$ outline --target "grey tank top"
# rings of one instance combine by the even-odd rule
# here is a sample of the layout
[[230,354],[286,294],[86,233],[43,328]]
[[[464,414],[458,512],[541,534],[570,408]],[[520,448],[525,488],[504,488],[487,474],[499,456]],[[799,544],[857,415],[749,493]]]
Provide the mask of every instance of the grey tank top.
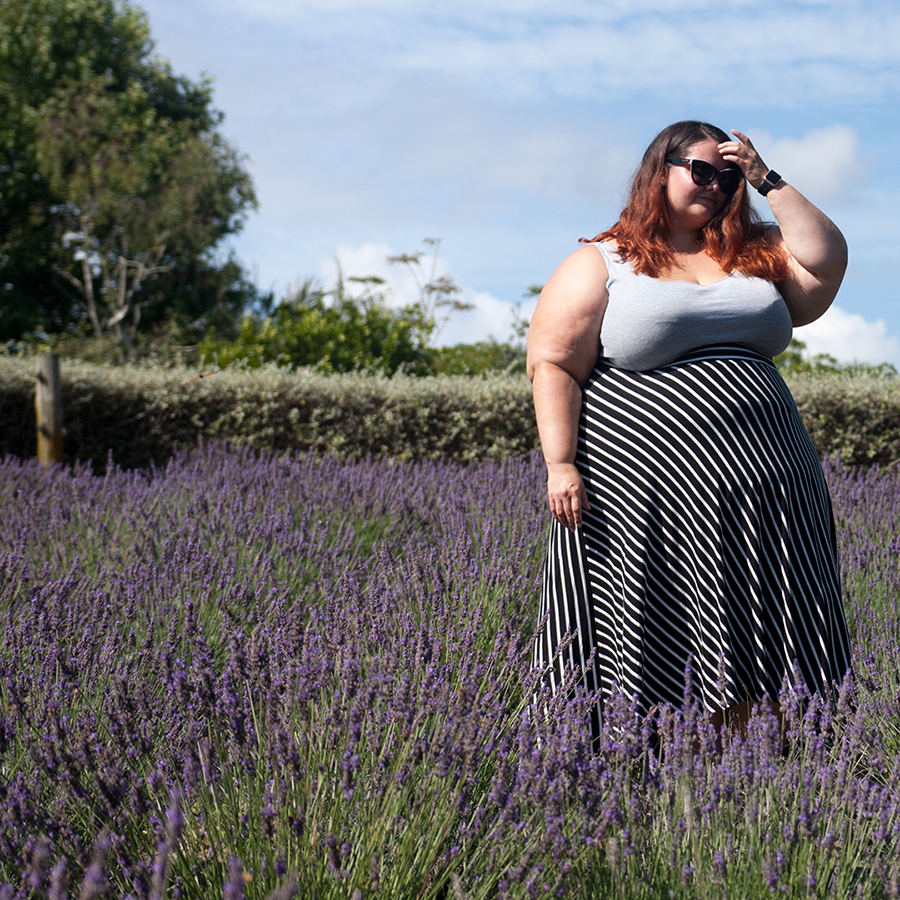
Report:
[[689,351],[712,344],[732,343],[739,344],[767,357],[775,356],[788,346],[792,333],[792,322],[787,306],[774,284],[763,279],[734,272],[711,284],[701,285],[683,281],[663,281],[635,273],[632,263],[623,260],[605,241],[594,244],[604,257],[609,273],[607,285],[610,298],[602,320],[600,339],[600,359],[618,368],[637,371],[653,369],[670,364]]

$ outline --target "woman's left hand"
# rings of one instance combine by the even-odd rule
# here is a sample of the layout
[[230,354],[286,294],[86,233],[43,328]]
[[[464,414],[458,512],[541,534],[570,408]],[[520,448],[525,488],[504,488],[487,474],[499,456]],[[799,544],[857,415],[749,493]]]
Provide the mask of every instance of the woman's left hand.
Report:
[[769,169],[764,162],[748,137],[739,131],[732,129],[732,132],[739,140],[720,143],[717,148],[725,161],[737,164],[752,187],[757,188],[761,185]]
[[[794,327],[813,322],[826,311],[838,291],[847,263],[847,244],[842,234],[830,219],[785,180],[780,180],[775,188],[765,194],[778,227],[769,230],[772,241],[780,241],[787,254],[788,270],[784,278],[779,281],[778,288],[790,312]],[[758,189],[770,171],[748,137],[739,131],[731,129],[737,140],[718,143],[718,149],[723,161],[738,165],[750,186]]]

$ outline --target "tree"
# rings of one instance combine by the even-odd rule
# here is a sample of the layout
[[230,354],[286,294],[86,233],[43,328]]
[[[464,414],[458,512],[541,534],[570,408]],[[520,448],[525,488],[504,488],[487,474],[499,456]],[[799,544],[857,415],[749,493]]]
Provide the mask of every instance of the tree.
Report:
[[863,374],[892,379],[896,379],[898,375],[897,369],[891,364],[887,362],[875,365],[863,363],[841,363],[833,355],[821,353],[810,356],[805,355],[806,343],[793,337],[787,349],[775,357],[774,361],[780,372],[784,375],[843,373],[853,375]]
[[251,183],[236,153],[218,133],[222,115],[212,108],[210,82],[196,84],[173,74],[168,64],[155,56],[145,15],[125,0],[4,0],[0,6],[0,338],[18,337],[25,330],[57,331],[85,320],[96,334],[111,328],[127,344],[141,325],[180,311],[201,319],[206,306],[219,304],[236,282],[233,262],[223,263],[223,278],[211,278],[218,242],[241,227],[246,211],[256,203]]
[[130,85],[126,91],[110,91],[108,75],[58,91],[41,108],[38,114],[38,170],[53,192],[67,201],[55,208],[63,253],[70,248],[75,252],[53,264],[53,271],[75,289],[97,338],[109,328],[123,344],[130,346],[141,320],[141,311],[162,298],[144,289],[148,278],[173,269],[175,261],[168,252],[170,247],[194,244],[197,251],[218,240],[202,211],[202,196],[221,176],[223,162],[205,137],[193,135],[185,125],[159,118],[147,105],[147,96],[141,85]]
[[453,375],[481,375],[492,372],[501,372],[511,374],[524,374],[526,370],[526,360],[524,348],[507,342],[498,342],[492,337],[487,340],[468,344],[459,344],[435,349],[433,366],[435,373]]
[[325,372],[377,370],[391,374],[399,370],[421,375],[432,373],[432,352],[423,342],[417,319],[408,309],[400,310],[388,306],[383,280],[375,276],[347,279],[362,286],[362,293],[357,296],[350,295],[339,268],[336,286],[329,291],[312,280],[307,280],[265,315],[251,314],[245,317],[240,335],[232,342],[203,341],[200,346],[203,362],[223,365],[240,360],[252,368],[268,362],[289,366],[314,366]]
[[[388,262],[405,265],[415,280],[419,295],[415,302],[398,307],[392,289],[378,276],[344,278],[339,264],[336,285],[329,290],[309,279],[275,306],[271,295],[261,303],[261,308],[244,317],[241,333],[233,341],[205,340],[200,343],[202,361],[222,365],[239,360],[254,368],[266,362],[293,366],[314,366],[326,372],[343,372],[373,369],[391,373],[402,371],[415,375],[446,374],[482,374],[489,371],[524,372],[524,348],[493,341],[435,349],[432,342],[453,311],[470,309],[472,305],[459,300],[460,291],[449,275],[437,275],[439,239],[425,239],[424,243],[434,248],[427,277],[422,272],[423,251],[388,257]],[[517,334],[523,335],[528,325],[516,314]]]

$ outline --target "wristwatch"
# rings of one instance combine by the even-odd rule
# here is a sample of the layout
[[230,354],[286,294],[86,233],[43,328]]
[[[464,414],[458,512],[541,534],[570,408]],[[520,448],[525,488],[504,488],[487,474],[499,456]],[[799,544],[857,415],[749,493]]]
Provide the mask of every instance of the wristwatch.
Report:
[[769,170],[764,177],[763,181],[757,189],[760,194],[764,196],[767,195],[770,190],[778,185],[782,180],[780,174],[773,170]]

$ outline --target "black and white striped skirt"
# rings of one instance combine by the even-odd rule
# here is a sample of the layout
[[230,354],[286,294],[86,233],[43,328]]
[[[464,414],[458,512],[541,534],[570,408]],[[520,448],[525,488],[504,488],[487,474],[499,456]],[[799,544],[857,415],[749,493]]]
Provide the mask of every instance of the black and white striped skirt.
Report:
[[834,522],[821,465],[788,389],[771,360],[733,344],[700,348],[661,369],[635,373],[600,363],[584,388],[576,464],[584,479],[591,507],[575,533],[552,521],[544,572],[540,614],[547,619],[535,642],[535,665],[546,666],[554,690],[574,671],[582,670],[585,689],[607,694],[616,688],[637,699],[642,712],[659,703],[682,704],[689,665],[693,695],[709,710],[725,709],[744,700],[777,699],[785,676],[794,681],[796,669],[811,693],[841,682],[850,665],[850,648],[842,604]]

